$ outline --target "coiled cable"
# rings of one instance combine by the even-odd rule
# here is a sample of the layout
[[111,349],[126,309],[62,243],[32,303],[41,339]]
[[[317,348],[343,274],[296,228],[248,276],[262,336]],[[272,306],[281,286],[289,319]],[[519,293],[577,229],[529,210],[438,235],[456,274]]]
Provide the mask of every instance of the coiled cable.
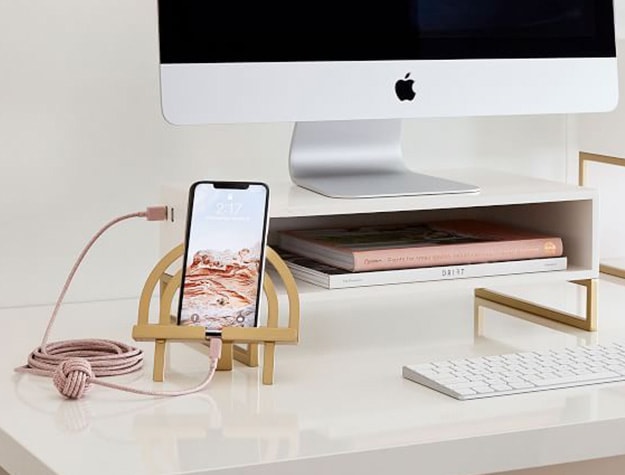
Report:
[[162,208],[149,208],[144,212],[138,212],[120,216],[112,220],[100,229],[90,240],[79,255],[68,276],[56,302],[40,345],[29,354],[26,365],[15,368],[15,372],[28,373],[51,377],[56,388],[65,398],[76,399],[83,397],[93,384],[138,394],[157,396],[178,396],[197,392],[205,388],[214,376],[221,351],[221,339],[211,338],[209,348],[210,366],[208,375],[199,385],[190,389],[175,391],[150,391],[117,384],[101,379],[110,376],[117,376],[139,371],[143,366],[143,350],[121,342],[104,339],[83,339],[48,342],[50,334],[69,286],[78,268],[93,245],[102,234],[114,225],[125,220],[143,216],[152,221],[159,220],[167,214],[162,212]]

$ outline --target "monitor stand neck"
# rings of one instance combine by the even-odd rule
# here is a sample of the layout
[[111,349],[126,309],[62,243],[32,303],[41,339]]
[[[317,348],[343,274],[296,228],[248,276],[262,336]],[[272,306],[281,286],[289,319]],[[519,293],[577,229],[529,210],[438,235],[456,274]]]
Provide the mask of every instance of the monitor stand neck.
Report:
[[401,119],[396,119],[380,120],[329,121],[315,122],[297,122],[294,127],[289,159],[290,174],[293,182],[302,187],[329,197],[338,198],[363,198],[460,193],[474,193],[479,191],[478,187],[428,175],[419,174],[408,169],[405,164],[401,148]]

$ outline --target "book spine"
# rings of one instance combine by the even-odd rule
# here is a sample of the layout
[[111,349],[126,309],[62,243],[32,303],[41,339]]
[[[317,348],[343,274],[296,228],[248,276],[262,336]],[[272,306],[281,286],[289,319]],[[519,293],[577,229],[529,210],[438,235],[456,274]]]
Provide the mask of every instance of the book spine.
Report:
[[497,241],[461,244],[453,244],[430,247],[403,248],[369,251],[354,251],[354,272],[366,271],[440,266],[517,260],[560,256],[563,252],[562,239],[555,238],[540,238],[506,241]]
[[567,270],[567,257],[558,257],[513,261],[495,262],[427,268],[404,269],[330,275],[293,264],[287,261],[286,262],[296,278],[330,289],[350,288],[366,286],[460,279],[538,272]]

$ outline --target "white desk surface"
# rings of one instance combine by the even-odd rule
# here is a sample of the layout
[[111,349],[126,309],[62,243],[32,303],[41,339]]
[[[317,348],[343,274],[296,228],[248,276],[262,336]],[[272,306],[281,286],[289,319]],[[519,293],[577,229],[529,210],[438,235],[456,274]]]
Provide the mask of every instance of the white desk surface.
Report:
[[[0,466],[15,474],[109,475],[176,474],[378,474],[381,470],[394,475],[421,473],[432,475],[471,475],[625,454],[625,384],[618,383],[461,402],[401,378],[401,365],[420,361],[556,347],[625,338],[625,281],[603,277],[599,284],[599,332],[589,333],[556,325],[543,326],[485,307],[480,332],[475,335],[472,289],[466,288],[413,292],[414,287],[334,291],[331,298],[321,292],[304,295],[300,344],[277,347],[274,386],[260,384],[260,368],[248,368],[237,363],[232,372],[219,372],[210,387],[201,393],[175,398],[154,398],[123,393],[97,386],[81,401],[63,400],[48,378],[13,373],[39,343],[51,308],[47,307],[0,309],[3,333],[0,385]],[[135,300],[65,305],[53,332],[52,340],[90,337],[109,338],[132,343],[131,329],[136,317]],[[143,388],[180,389],[200,383],[208,366],[202,350],[183,343],[171,343],[165,383],[152,383],[151,343],[140,343],[147,353],[144,371],[116,379]],[[539,289],[547,296],[561,298],[566,306],[583,307],[583,300],[573,284],[564,284],[556,290]]]

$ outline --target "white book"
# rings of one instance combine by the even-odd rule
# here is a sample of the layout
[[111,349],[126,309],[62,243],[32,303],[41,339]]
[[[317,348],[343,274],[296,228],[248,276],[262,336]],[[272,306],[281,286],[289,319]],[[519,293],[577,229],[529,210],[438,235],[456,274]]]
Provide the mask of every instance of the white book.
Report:
[[549,258],[536,258],[532,259],[431,267],[358,272],[352,272],[315,261],[307,257],[302,256],[275,247],[273,248],[283,259],[295,278],[304,281],[329,289],[334,289],[367,286],[458,279],[536,272],[567,270],[567,260],[565,256]]

